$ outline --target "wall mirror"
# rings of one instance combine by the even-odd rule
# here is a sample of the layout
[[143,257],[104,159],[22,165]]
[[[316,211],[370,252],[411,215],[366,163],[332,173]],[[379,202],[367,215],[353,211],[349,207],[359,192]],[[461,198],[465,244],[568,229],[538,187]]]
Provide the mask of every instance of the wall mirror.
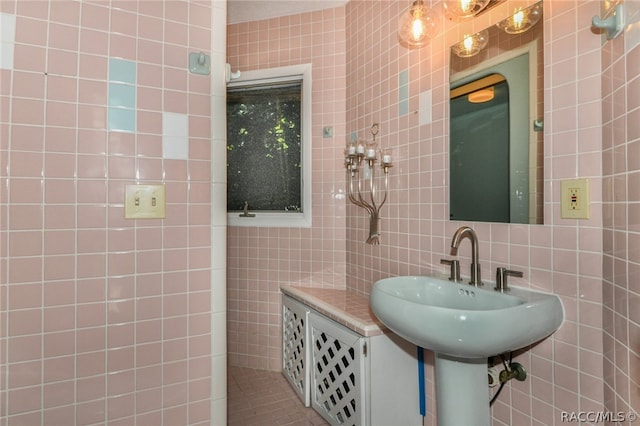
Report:
[[521,11],[493,26],[470,36],[451,47],[450,58],[450,220],[540,224],[543,222],[543,47],[542,2]]

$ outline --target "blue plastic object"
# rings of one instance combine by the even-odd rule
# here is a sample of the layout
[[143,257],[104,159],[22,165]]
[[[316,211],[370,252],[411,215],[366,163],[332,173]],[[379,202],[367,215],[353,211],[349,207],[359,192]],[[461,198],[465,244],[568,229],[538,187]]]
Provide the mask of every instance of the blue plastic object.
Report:
[[426,414],[426,397],[425,382],[424,359],[424,352],[423,348],[418,346],[417,348],[418,368],[419,394],[420,414],[424,417]]

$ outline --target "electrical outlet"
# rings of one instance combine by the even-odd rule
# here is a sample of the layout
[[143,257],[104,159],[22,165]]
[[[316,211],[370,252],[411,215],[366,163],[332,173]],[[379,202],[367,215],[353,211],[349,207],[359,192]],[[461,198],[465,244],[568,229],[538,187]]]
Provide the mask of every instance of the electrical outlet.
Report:
[[588,179],[574,179],[572,180],[565,180],[561,182],[561,217],[565,219],[589,219],[589,192]]
[[144,219],[165,218],[165,185],[127,185],[125,197],[125,219]]

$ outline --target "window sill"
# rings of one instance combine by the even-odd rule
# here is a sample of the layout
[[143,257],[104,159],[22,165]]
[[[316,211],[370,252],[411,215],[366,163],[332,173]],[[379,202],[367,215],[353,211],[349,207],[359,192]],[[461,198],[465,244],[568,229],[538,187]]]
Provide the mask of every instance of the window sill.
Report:
[[227,225],[231,227],[235,226],[240,227],[270,227],[293,228],[311,228],[311,217],[310,213],[271,213],[249,212],[252,214],[256,213],[254,217],[243,217],[237,212],[229,212],[227,215]]

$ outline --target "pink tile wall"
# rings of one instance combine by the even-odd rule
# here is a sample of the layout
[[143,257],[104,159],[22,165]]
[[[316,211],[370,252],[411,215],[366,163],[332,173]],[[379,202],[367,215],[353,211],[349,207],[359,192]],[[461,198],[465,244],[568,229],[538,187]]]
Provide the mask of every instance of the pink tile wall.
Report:
[[[244,71],[307,63],[312,63],[312,135],[312,228],[260,228],[228,227],[228,338],[229,362],[233,365],[277,370],[281,368],[281,316],[279,284],[287,284],[336,288],[345,288],[345,243],[342,160],[345,137],[345,72],[344,7],[327,10],[228,26],[228,61],[234,70]],[[322,138],[323,126],[333,126],[334,138]]]
[[605,383],[604,398],[607,409],[613,412],[637,411],[640,406],[640,347],[640,318],[637,307],[640,300],[640,287],[637,282],[640,275],[640,160],[640,96],[640,63],[637,59],[640,54],[640,45],[633,46],[629,32],[605,45],[602,51],[603,121],[603,193],[604,247],[603,318],[604,374]]
[[[638,320],[634,310],[640,291],[634,283],[640,271],[637,178],[640,130],[638,116],[638,45],[630,49],[619,40],[606,45],[590,28],[591,17],[600,13],[600,1],[544,1],[545,68],[544,225],[512,225],[472,223],[481,239],[480,250],[484,276],[490,279],[497,265],[523,270],[526,276],[513,283],[552,292],[563,298],[566,321],[555,335],[515,356],[528,369],[528,380],[507,385],[493,408],[493,424],[561,425],[563,413],[610,410],[623,411],[640,407],[639,389]],[[411,52],[399,46],[396,37],[397,17],[409,3],[353,0],[345,7],[346,122],[341,136],[355,132],[364,137],[373,122],[380,123],[379,142],[393,149],[394,161],[390,197],[383,211],[381,246],[364,245],[368,223],[362,210],[346,202],[345,245],[347,287],[368,295],[373,281],[391,275],[445,272],[438,260],[448,255],[451,235],[460,224],[447,221],[448,47],[467,33],[475,32],[504,18],[513,8],[533,1],[509,1],[471,22],[458,25],[447,24],[429,46]],[[277,282],[290,282],[321,286],[340,281],[308,279],[315,275],[300,266],[301,253],[323,253],[327,246],[299,231],[243,229],[229,231],[230,298],[229,303],[234,363],[279,369],[279,317]],[[232,63],[240,69],[292,63],[286,61],[307,55],[308,49],[300,52],[299,30],[288,33],[285,29],[308,18],[303,15],[229,27],[229,52]],[[562,220],[559,209],[560,180],[583,176],[590,179],[591,219],[582,221]],[[410,78],[410,112],[418,109],[418,93],[431,89],[433,97],[433,123],[419,127],[417,114],[398,117],[398,73],[408,69]],[[338,194],[343,181],[341,140],[337,140],[328,148],[323,147],[326,167],[321,179],[336,181]],[[430,383],[427,424],[435,424],[434,383]],[[329,47],[309,55],[311,61],[333,50],[333,39],[328,39]],[[317,200],[332,210],[335,201],[321,194]],[[469,263],[469,251],[461,250],[462,265]],[[322,240],[341,251],[340,241]],[[272,39],[278,31],[279,49]],[[339,222],[333,232],[341,233]],[[270,349],[261,353],[260,344]]]
[[[0,69],[0,369],[0,425],[13,424],[210,424],[211,332],[210,281],[211,269],[210,133],[209,78],[187,73],[187,51],[211,51],[211,4],[207,1],[40,1],[0,1],[0,12],[17,15],[14,70]],[[135,61],[137,69],[137,133],[106,132],[108,58]],[[165,183],[167,194],[166,220],[124,220],[123,208],[124,185],[138,183]],[[189,115],[190,155],[187,161],[162,159],[162,111],[178,112]]]
[[[600,13],[598,1],[544,1],[544,8],[545,72],[544,225],[470,223],[480,237],[480,258],[485,279],[490,280],[497,266],[507,266],[524,272],[524,277],[512,283],[557,293],[565,305],[566,322],[554,336],[516,355],[529,373],[528,381],[508,384],[492,409],[494,424],[561,424],[561,412],[602,410],[604,406],[602,355],[603,351],[602,332],[602,161],[600,37],[592,34],[590,28],[591,17]],[[397,44],[396,19],[409,3],[353,0],[346,6],[347,47],[347,132],[357,131],[363,136],[372,123],[379,122],[382,143],[392,149],[396,163],[391,174],[393,188],[383,212],[383,243],[378,247],[361,243],[366,234],[366,218],[358,207],[347,205],[347,287],[368,294],[374,281],[387,276],[406,274],[445,273],[439,259],[449,256],[450,239],[457,227],[468,223],[448,221],[448,47],[468,33],[473,33],[502,19],[515,7],[534,2],[509,1],[471,22],[459,24],[446,23],[429,45],[419,50],[407,50]],[[582,221],[560,219],[559,181],[575,177],[590,178],[591,219]],[[410,90],[410,114],[398,117],[398,73],[409,70]],[[432,124],[419,126],[417,113],[419,92],[431,90],[433,99]],[[466,275],[471,250],[463,247],[459,256]],[[427,424],[435,424],[435,400],[429,399]],[[432,383],[427,395],[434,396]],[[433,368],[427,373],[433,379]]]

